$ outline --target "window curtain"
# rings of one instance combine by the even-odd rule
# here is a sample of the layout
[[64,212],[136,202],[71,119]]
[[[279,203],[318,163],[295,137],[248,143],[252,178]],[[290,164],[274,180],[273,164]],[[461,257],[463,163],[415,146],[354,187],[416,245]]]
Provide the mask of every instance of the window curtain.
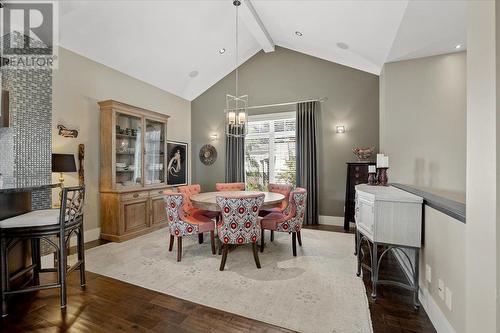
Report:
[[309,225],[318,224],[317,164],[316,143],[316,125],[315,114],[318,108],[316,102],[297,103],[296,122],[296,177],[297,187],[304,187],[307,191],[306,210],[304,220],[304,225]]
[[[244,150],[245,143],[244,142],[244,137],[240,137],[226,136],[226,173],[225,178],[226,182],[245,182],[245,172],[244,163],[245,159]],[[243,129],[234,127],[229,129],[230,133],[237,134]]]

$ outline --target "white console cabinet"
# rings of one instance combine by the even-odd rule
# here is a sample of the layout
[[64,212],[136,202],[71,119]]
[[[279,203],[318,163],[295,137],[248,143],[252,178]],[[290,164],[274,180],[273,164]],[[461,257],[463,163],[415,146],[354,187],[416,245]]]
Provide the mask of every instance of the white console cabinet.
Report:
[[[361,248],[362,241],[368,241],[371,252],[371,267],[367,267],[372,273],[372,282],[373,288],[372,297],[376,298],[376,290],[377,284],[391,284],[413,290],[415,306],[418,306],[419,250],[421,246],[422,222],[422,210],[423,198],[390,186],[372,186],[363,184],[355,186],[356,192],[355,206],[356,236],[357,243],[356,253],[358,257],[358,277],[361,271],[363,252]],[[408,284],[392,281],[378,280],[378,270],[381,261],[388,251],[400,251],[401,255],[408,257],[408,252],[401,249],[413,249],[415,256],[415,264],[413,268],[413,281],[408,281]],[[384,246],[385,249],[378,258],[378,246]]]
[[421,244],[422,214],[422,198],[405,191],[389,186],[372,186],[363,184],[356,186],[356,196],[355,217],[356,225],[370,241],[382,243],[407,246],[420,248]]

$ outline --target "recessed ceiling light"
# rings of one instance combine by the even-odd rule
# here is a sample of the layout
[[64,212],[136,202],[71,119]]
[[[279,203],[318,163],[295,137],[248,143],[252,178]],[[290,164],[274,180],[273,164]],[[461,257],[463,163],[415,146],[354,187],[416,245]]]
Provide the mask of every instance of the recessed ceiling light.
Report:
[[298,31],[295,31],[295,34],[300,37],[303,36],[302,32]]
[[219,53],[222,54],[223,54],[227,51],[226,50],[225,48],[221,48],[220,50],[219,48]]
[[194,70],[189,73],[189,77],[194,78],[198,76],[199,72],[195,70]]
[[336,43],[337,47],[341,49],[345,50],[349,48],[349,45],[343,42],[340,42]]
[[455,46],[456,49],[460,49],[462,46],[463,45],[459,44]]

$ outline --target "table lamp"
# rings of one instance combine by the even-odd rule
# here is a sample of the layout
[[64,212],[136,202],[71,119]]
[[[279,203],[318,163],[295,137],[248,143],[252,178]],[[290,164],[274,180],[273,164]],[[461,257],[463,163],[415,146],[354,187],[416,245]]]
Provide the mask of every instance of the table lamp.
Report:
[[59,172],[60,176],[59,180],[62,188],[64,185],[64,177],[63,172],[77,172],[74,156],[73,154],[52,154],[52,172]]

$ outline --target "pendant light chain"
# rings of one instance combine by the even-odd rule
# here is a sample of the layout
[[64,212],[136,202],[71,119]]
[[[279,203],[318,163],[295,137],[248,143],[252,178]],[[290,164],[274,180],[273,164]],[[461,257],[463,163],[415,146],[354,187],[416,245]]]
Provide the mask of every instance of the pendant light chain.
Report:
[[236,60],[236,69],[235,73],[236,79],[236,86],[235,97],[238,97],[238,72],[239,63],[238,44],[238,22],[238,10],[240,3],[235,1],[236,13],[236,30],[235,28],[236,36],[235,40],[236,42],[235,48]]
[[241,0],[233,0],[233,4],[236,8],[235,15],[235,51],[234,51],[236,59],[235,60],[235,96],[226,93],[226,107],[225,112],[226,124],[225,128],[226,136],[231,137],[241,138],[246,136],[247,132],[248,112],[247,114],[248,102],[248,95],[239,96],[239,12],[238,8],[241,4]]

